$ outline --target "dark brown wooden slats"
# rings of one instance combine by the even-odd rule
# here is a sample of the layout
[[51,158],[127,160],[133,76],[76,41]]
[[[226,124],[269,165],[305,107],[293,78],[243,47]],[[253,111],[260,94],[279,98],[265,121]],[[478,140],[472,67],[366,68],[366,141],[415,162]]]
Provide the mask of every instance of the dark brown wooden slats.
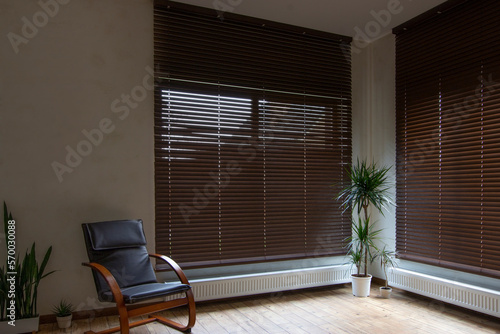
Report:
[[274,90],[330,96],[350,96],[350,85],[345,84],[345,78],[350,76],[350,67],[346,67],[346,49],[341,47],[347,45],[349,39],[332,36],[332,40],[259,25],[242,23],[227,12],[222,20],[214,17],[215,10],[208,10],[204,15],[181,9],[174,10],[171,5],[171,9],[155,13],[155,55],[158,66],[157,71],[159,76],[181,79],[258,88],[264,87],[269,90]]
[[496,1],[468,1],[422,22],[417,22],[403,30],[397,29],[396,46],[397,172],[397,248],[402,258],[500,278],[500,177],[500,137],[498,130],[500,123],[500,45],[500,26],[497,21],[500,14],[500,4]]
[[289,27],[277,27],[264,21],[260,24],[229,13],[221,20],[214,11],[159,0],[155,4],[155,64],[156,68],[155,119],[156,251],[168,254],[185,267],[197,267],[344,254],[345,237],[350,235],[349,213],[342,213],[333,199],[347,179],[344,170],[351,160],[351,95],[349,38],[312,32],[298,33]]
[[[218,264],[330,255],[343,252],[342,246],[350,231],[349,218],[331,203],[339,189],[332,184],[345,182],[344,169],[350,158],[350,118],[346,107],[325,99],[302,97],[268,93],[258,98],[234,98],[235,91],[215,92],[216,86],[210,86],[201,94],[193,90],[179,91],[165,87],[161,96],[163,108],[157,119],[156,154],[157,183],[156,188],[157,220],[162,219],[165,223],[157,225],[157,240],[163,235],[160,247],[178,260],[192,257],[192,249],[204,250],[191,265],[212,265],[214,257]],[[164,129],[169,129],[168,133],[160,134]]]
[[337,252],[350,231],[347,218],[343,216],[339,210],[332,207],[332,199],[336,195],[332,180],[343,180],[342,171],[347,163],[346,159],[350,154],[349,139],[345,139],[345,147],[341,146],[339,139],[346,135],[345,130],[350,127],[349,119],[342,120],[336,104],[327,100],[300,98],[291,99],[291,97],[268,93],[260,103],[260,134],[264,147],[263,155],[265,172],[266,227],[267,253],[270,257],[279,256],[287,248],[287,256],[294,257],[328,255],[335,247]]
[[[262,238],[263,197],[262,170],[257,153],[259,148],[253,144],[256,134],[252,112],[252,100],[244,97],[235,97],[233,92],[220,92],[216,86],[204,86],[202,92],[191,90],[176,90],[165,85],[161,95],[163,108],[156,123],[157,130],[156,143],[156,174],[157,248],[177,259],[197,266],[212,264],[215,258],[220,263],[230,263],[234,258],[258,260],[263,256],[263,247],[257,248],[254,241]],[[162,125],[168,130],[160,136]]]

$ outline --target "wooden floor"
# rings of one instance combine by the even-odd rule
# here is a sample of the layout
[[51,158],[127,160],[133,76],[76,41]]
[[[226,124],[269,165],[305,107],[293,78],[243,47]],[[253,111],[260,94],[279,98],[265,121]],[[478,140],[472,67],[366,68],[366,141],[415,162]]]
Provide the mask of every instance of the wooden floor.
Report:
[[[316,289],[312,289],[258,296],[234,300],[197,304],[197,323],[192,330],[193,334],[256,333],[260,334],[351,333],[398,333],[464,334],[479,333],[500,333],[500,319],[486,316],[399,290],[394,290],[391,299],[383,299],[379,297],[378,286],[372,286],[371,297],[365,298],[352,297],[350,284],[348,284]],[[101,330],[117,324],[117,317],[105,317],[88,320],[74,321],[72,327],[66,331],[57,329],[57,324],[41,324],[39,334],[60,333],[82,333],[87,330]],[[131,334],[169,333],[180,333],[158,323],[154,323],[132,329]],[[182,309],[163,313],[180,321],[186,318]]]

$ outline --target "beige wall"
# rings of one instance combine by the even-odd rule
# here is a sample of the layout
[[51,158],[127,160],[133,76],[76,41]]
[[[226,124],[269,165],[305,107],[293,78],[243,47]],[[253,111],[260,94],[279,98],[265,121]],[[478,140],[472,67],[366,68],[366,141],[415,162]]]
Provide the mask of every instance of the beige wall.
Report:
[[[6,200],[17,222],[18,252],[22,253],[35,240],[38,252],[43,253],[49,245],[53,245],[53,254],[49,267],[57,272],[43,280],[40,286],[39,309],[40,314],[50,314],[52,305],[64,297],[83,309],[93,309],[96,295],[89,270],[79,264],[86,259],[80,223],[121,218],[143,218],[151,248],[154,244],[153,94],[150,90],[152,81],[147,69],[153,67],[153,31],[152,0],[102,0],[98,1],[58,0],[57,5],[43,9],[36,1],[0,1],[0,10],[0,200]],[[73,157],[69,165],[66,161],[68,147],[84,154],[81,161]],[[66,171],[58,178],[53,167],[54,162],[60,163],[59,167]],[[93,144],[84,136],[83,130],[93,133]],[[102,137],[94,130],[101,127]]]
[[[83,309],[99,308],[89,269],[79,266],[86,258],[80,224],[84,222],[123,218],[143,218],[150,248],[154,247],[153,101],[150,72],[153,65],[153,33],[152,0],[102,0],[98,1],[58,0],[58,7],[42,8],[37,1],[0,1],[0,28],[3,36],[0,41],[0,200],[6,200],[17,222],[18,251],[22,252],[35,240],[39,254],[52,245],[54,249],[49,269],[59,271],[42,281],[40,288],[39,313],[48,315],[53,305],[64,297]],[[394,40],[390,34],[353,55],[353,131],[354,157],[366,157],[387,165],[394,164]],[[393,239],[393,212],[379,222],[389,227],[384,234]],[[81,161],[74,156],[68,158],[68,149],[82,153]],[[92,140],[87,139],[84,130],[94,135]],[[375,275],[380,276],[375,267]]]
[[[395,185],[395,70],[395,43],[393,34],[389,34],[368,45],[357,52],[353,52],[352,64],[353,88],[353,161],[365,159],[376,162],[380,166],[392,166],[389,179]],[[373,217],[377,223],[378,228],[383,228],[380,244],[385,243],[392,250],[395,246],[395,210],[393,208],[383,216],[373,213]],[[378,263],[374,263],[369,271],[377,277],[384,277]]]

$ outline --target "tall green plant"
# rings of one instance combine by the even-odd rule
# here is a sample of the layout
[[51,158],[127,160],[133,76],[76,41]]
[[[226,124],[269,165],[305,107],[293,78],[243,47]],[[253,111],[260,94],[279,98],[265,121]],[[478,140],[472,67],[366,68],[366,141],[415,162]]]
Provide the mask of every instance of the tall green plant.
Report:
[[[387,179],[387,174],[391,168],[385,167],[379,168],[374,162],[369,165],[364,161],[357,160],[356,164],[351,166],[347,172],[350,181],[348,185],[343,188],[336,199],[342,201],[342,207],[346,210],[350,209],[358,213],[358,221],[353,220],[352,225],[352,236],[347,238],[348,244],[348,254],[351,258],[351,260],[356,266],[358,276],[368,276],[367,269],[369,260],[371,262],[376,256],[377,249],[375,242],[381,230],[375,230],[374,226],[370,221],[369,210],[370,204],[382,214],[384,209],[393,204],[389,194],[390,188]],[[363,268],[365,273],[361,274]]]
[[[11,300],[7,298],[10,285],[7,281],[7,272],[15,272],[15,305],[16,319],[29,318],[38,316],[37,307],[38,288],[41,280],[55,271],[45,273],[46,266],[50,258],[52,247],[51,245],[46,252],[40,265],[36,258],[36,248],[34,242],[29,252],[28,249],[23,258],[16,256],[14,270],[7,270],[8,266],[0,268],[0,293],[2,297],[0,303],[0,316],[1,320],[7,320],[7,303]],[[8,212],[6,203],[4,201],[4,220],[5,242],[7,248],[8,242],[8,221],[12,219],[12,214]]]

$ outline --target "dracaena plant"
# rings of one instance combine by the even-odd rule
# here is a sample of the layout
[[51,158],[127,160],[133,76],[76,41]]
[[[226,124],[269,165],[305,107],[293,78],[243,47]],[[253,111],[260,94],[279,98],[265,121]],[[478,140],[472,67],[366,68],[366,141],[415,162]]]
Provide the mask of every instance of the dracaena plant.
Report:
[[383,210],[394,204],[389,195],[390,187],[386,176],[391,168],[385,167],[380,168],[374,163],[369,165],[364,161],[357,160],[356,164],[351,166],[348,172],[349,184],[343,188],[336,198],[341,201],[344,211],[349,209],[358,214],[358,221],[353,219],[352,226],[352,236],[347,238],[348,244],[348,253],[352,263],[357,267],[357,276],[368,276],[367,270],[368,262],[372,262],[377,255],[378,250],[375,243],[381,231],[380,229],[375,229],[374,224],[370,222],[369,207],[371,206],[383,214]]
[[[11,299],[9,293],[11,290],[11,283],[6,280],[9,278],[15,277],[14,288],[14,294],[16,319],[29,318],[38,316],[37,305],[38,288],[41,280],[55,271],[44,273],[52,251],[52,245],[48,248],[40,264],[37,260],[35,243],[33,243],[30,250],[27,250],[23,258],[16,256],[14,261],[8,263],[0,268],[0,320],[7,320],[8,304]],[[8,210],[5,201],[3,206],[4,212],[4,224],[5,244],[8,248],[8,222],[13,220],[12,215]]]

